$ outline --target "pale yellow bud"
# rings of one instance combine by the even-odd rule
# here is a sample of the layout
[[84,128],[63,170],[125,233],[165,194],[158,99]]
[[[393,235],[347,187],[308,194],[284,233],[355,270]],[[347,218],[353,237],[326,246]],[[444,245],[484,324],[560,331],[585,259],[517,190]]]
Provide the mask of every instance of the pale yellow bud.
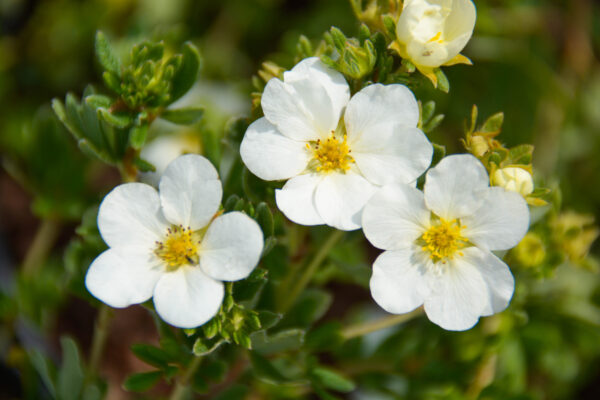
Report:
[[525,197],[533,192],[534,188],[533,180],[531,174],[523,168],[515,167],[507,167],[496,170],[493,175],[492,180],[493,185],[502,187],[507,190],[519,193]]
[[459,62],[467,62],[468,59],[461,60],[455,59],[471,38],[475,24],[476,16],[476,10],[472,0],[405,0],[403,10],[398,21],[396,30],[401,56],[409,59],[417,66],[433,68],[446,64],[451,64]]
[[473,154],[477,157],[483,157],[490,147],[487,140],[484,137],[480,136],[473,136],[470,141],[470,149]]

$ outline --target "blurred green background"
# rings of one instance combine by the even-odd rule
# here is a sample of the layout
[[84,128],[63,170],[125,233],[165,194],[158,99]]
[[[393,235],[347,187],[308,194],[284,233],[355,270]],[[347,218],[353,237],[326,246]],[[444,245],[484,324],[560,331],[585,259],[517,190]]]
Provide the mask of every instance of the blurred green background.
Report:
[[[199,129],[212,130],[218,139],[228,118],[251,113],[251,78],[267,59],[290,69],[299,35],[304,34],[315,43],[333,25],[350,35],[358,33],[358,25],[347,0],[89,0],[0,0],[0,156],[4,169],[0,171],[0,282],[7,285],[32,243],[41,220],[60,220],[56,236],[52,261],[59,270],[63,263],[62,252],[73,236],[85,209],[94,204],[120,180],[116,171],[81,156],[69,134],[49,119],[51,99],[72,92],[79,96],[90,81],[101,87],[100,68],[94,57],[94,34],[101,28],[122,52],[143,38],[162,39],[173,49],[189,39],[201,50],[203,66],[193,99],[207,108],[207,117]],[[464,151],[459,140],[472,105],[477,104],[482,117],[504,110],[506,122],[500,139],[509,146],[533,142],[535,179],[561,195],[563,208],[594,216],[600,215],[600,21],[600,3],[590,0],[477,0],[478,18],[474,36],[464,52],[475,64],[444,69],[451,83],[450,95],[424,85],[415,91],[419,100],[436,100],[437,111],[447,116],[431,139],[447,146],[450,153]],[[538,323],[511,334],[504,349],[511,364],[500,366],[498,389],[509,387],[512,393],[529,393],[514,399],[600,399],[600,321],[600,293],[597,275],[581,269],[572,280],[553,277],[535,287],[539,294],[554,290],[550,301],[529,302],[529,311],[540,313]],[[58,321],[44,328],[55,348],[60,335],[68,333],[77,337],[83,348],[89,347],[94,311],[77,297],[67,306],[57,293],[48,288],[47,305],[60,304]],[[447,356],[469,361],[468,353],[484,339],[475,336],[469,344],[469,334],[442,339],[429,332],[432,342],[445,350],[462,341],[463,355],[436,354],[438,369],[426,376],[432,380],[452,375],[444,361]],[[127,346],[116,342],[105,367],[109,380],[117,381],[140,366],[126,358]],[[3,363],[0,380],[16,374],[8,367],[21,357],[4,329],[0,339],[0,353]],[[410,348],[420,325],[416,325],[396,344],[391,339],[378,351],[401,355],[419,349]],[[386,382],[367,374],[367,386],[389,385],[389,393],[401,392],[402,381]],[[152,323],[129,309],[131,320],[152,331]],[[131,341],[153,340],[153,335],[138,328]],[[32,301],[29,312],[44,326],[44,314]],[[39,277],[40,292],[47,281],[57,286],[50,271]],[[572,319],[562,319],[556,307],[575,310]],[[334,296],[348,296],[348,287],[333,285]],[[110,398],[127,398],[116,386]],[[600,256],[600,246],[597,242],[590,251],[594,257]],[[42,124],[43,137],[35,136],[36,124]],[[0,391],[17,390],[7,383]],[[573,304],[562,303],[564,293]],[[131,331],[131,325],[123,325],[122,332]],[[586,303],[575,303],[581,294]],[[454,398],[447,394],[436,398]]]

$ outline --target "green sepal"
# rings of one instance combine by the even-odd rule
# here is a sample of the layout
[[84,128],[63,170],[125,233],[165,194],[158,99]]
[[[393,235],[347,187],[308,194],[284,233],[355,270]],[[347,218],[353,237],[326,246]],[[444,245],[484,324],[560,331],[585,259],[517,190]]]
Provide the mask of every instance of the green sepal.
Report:
[[160,115],[161,118],[173,123],[181,125],[190,125],[195,123],[199,121],[202,117],[204,113],[204,109],[199,107],[186,107],[188,108],[174,109],[167,109],[163,111]]

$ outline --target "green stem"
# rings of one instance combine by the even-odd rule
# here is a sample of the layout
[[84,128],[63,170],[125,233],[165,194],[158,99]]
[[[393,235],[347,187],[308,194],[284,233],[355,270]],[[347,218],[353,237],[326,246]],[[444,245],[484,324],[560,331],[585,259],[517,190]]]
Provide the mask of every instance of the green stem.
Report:
[[50,219],[44,219],[38,228],[33,241],[28,250],[22,265],[22,271],[25,276],[31,276],[40,269],[49,252],[52,248],[60,232],[61,225],[58,221]]
[[193,359],[185,371],[183,375],[177,382],[174,389],[169,398],[171,400],[178,400],[182,399],[187,389],[187,385],[189,381],[198,369],[200,367],[202,358],[195,355]]
[[89,376],[95,376],[97,375],[108,335],[108,329],[112,314],[110,307],[102,303],[97,316],[96,319],[91,351],[90,355],[89,372]]
[[345,340],[347,340],[358,337],[383,329],[394,326],[398,324],[406,322],[423,313],[422,307],[408,313],[399,315],[390,315],[375,321],[350,326],[342,330],[342,335]]
[[297,282],[291,289],[280,304],[279,312],[286,312],[295,302],[297,298],[310,281],[317,269],[329,254],[331,250],[344,235],[344,231],[336,230],[332,232],[306,268]]

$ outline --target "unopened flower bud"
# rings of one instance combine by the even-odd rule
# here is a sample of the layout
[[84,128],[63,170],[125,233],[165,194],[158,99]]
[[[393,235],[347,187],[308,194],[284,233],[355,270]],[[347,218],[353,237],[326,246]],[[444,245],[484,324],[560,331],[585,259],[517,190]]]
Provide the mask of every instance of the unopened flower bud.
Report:
[[515,167],[507,167],[496,170],[493,175],[492,180],[493,185],[502,187],[507,190],[519,193],[524,197],[532,193],[534,188],[533,180],[531,174],[523,168]]

